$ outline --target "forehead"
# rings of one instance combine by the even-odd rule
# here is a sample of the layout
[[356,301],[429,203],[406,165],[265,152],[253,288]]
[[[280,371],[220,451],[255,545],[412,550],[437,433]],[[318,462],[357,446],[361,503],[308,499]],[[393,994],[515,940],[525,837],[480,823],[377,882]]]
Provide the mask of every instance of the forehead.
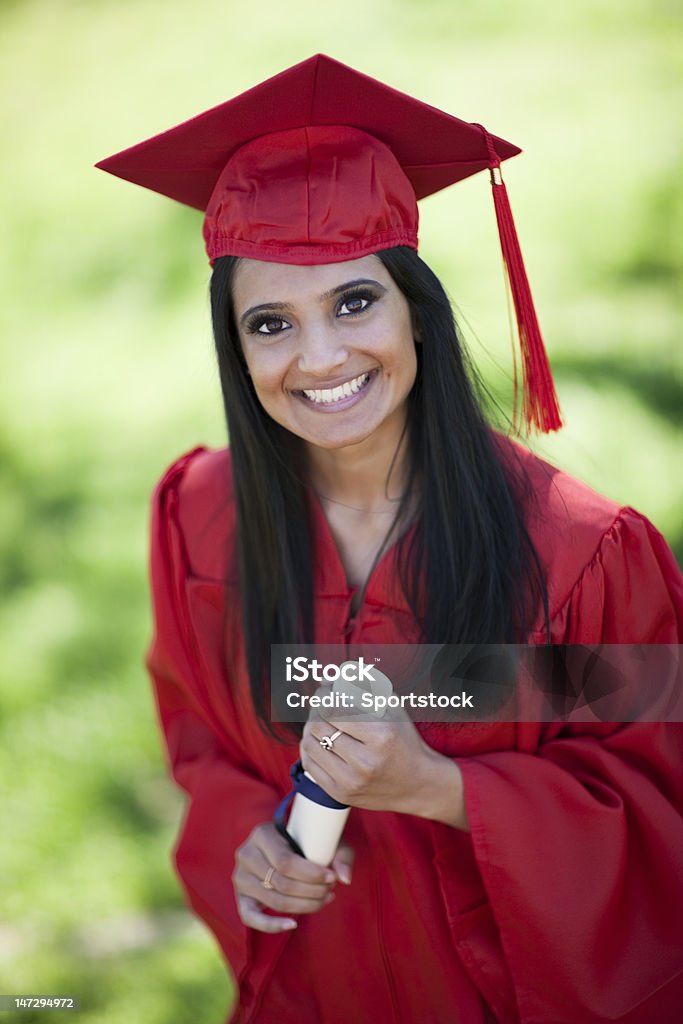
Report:
[[235,269],[233,288],[236,307],[249,306],[259,303],[290,302],[313,300],[328,291],[345,283],[364,278],[374,280],[387,287],[391,287],[392,279],[379,258],[374,254],[357,259],[337,263],[306,266],[268,262],[242,258]]

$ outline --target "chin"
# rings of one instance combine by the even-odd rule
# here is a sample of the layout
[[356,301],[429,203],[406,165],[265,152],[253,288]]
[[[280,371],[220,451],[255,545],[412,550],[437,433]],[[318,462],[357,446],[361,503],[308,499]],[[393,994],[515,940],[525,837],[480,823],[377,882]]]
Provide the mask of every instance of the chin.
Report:
[[287,426],[288,430],[304,442],[326,450],[338,450],[359,444],[371,436],[373,430],[361,429],[344,434],[340,432],[335,434],[314,433],[297,429]]

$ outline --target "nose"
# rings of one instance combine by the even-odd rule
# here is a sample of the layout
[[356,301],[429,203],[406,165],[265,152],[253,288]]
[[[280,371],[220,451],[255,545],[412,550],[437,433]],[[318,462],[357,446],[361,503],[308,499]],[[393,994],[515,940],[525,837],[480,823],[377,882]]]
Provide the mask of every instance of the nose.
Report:
[[323,379],[334,375],[348,359],[348,350],[339,337],[333,326],[323,321],[318,321],[307,324],[300,334],[301,346],[298,361],[298,365],[300,372],[313,378]]

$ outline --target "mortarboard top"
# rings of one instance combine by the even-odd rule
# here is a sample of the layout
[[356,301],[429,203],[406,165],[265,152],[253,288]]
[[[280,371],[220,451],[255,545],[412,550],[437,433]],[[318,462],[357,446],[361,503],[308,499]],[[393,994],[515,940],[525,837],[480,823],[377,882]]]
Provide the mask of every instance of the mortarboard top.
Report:
[[[461,120],[378,81],[320,53],[285,70],[241,94],[166,131],[103,160],[96,167],[204,211],[225,164],[241,146],[257,137],[294,128],[343,125],[358,128],[389,146],[408,177],[418,200],[490,166],[481,128]],[[491,136],[501,161],[522,152],[518,146]]]
[[205,212],[204,235],[210,262],[225,254],[293,264],[341,262],[398,245],[417,247],[417,200],[484,169],[490,170],[505,265],[517,314],[524,369],[526,423],[548,431],[560,427],[559,412],[506,193],[499,169],[501,161],[522,152],[517,146],[390,87],[320,53],[280,73],[241,94],[177,126],[99,162],[97,167]]

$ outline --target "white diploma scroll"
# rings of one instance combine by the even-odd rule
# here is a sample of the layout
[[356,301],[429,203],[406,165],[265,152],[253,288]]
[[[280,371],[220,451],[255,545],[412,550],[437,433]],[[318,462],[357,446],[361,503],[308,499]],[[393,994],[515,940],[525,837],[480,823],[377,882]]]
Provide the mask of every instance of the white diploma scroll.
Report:
[[[309,773],[303,772],[310,784],[306,786],[307,793],[296,792],[287,824],[287,832],[298,844],[307,859],[327,867],[334,857],[350,811],[348,806],[326,806],[330,799]],[[333,685],[333,692],[345,692],[353,697],[355,706],[359,707],[361,694],[368,691],[375,695],[389,696],[393,690],[390,680],[374,666],[370,669],[373,679],[371,684],[359,685],[340,678]],[[356,665],[356,661],[343,664]],[[332,751],[327,756],[335,756]]]
[[[298,844],[307,859],[324,866],[328,866],[334,858],[351,807],[337,808],[329,807],[317,802],[312,798],[315,791],[311,786],[312,792],[311,797],[298,792],[294,798],[286,830]],[[315,789],[323,792],[309,773],[304,772],[308,779],[315,784]]]

